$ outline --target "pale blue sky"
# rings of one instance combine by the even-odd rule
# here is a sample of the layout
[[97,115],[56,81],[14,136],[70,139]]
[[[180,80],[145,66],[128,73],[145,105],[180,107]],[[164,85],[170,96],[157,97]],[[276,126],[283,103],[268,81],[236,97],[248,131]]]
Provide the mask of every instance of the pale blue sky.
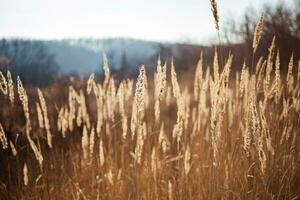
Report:
[[[96,38],[111,37],[127,37],[159,41],[177,41],[192,40],[198,42],[202,42],[213,39],[216,33],[214,28],[213,19],[211,15],[209,0],[83,0],[79,1],[73,0],[0,0],[0,37],[19,37],[43,39],[56,39],[69,38],[92,37]],[[254,9],[259,9],[264,2],[270,1],[274,2],[274,0],[218,0],[218,7],[220,14],[222,27],[222,19],[229,15],[235,16],[237,19],[251,4]]]

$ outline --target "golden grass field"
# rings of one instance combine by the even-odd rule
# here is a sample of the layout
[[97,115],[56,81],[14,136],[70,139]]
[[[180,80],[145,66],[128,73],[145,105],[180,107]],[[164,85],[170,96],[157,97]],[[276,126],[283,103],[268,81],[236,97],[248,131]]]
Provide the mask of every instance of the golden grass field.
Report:
[[[93,73],[87,81],[73,80],[70,84],[56,83],[49,87],[41,89],[23,86],[20,77],[14,82],[9,71],[0,74],[1,89],[0,94],[0,162],[0,199],[166,199],[300,199],[300,156],[299,152],[300,132],[300,61],[290,57],[287,75],[281,74],[281,66],[275,37],[270,45],[268,58],[264,58],[254,54],[259,45],[263,23],[263,15],[257,25],[253,45],[253,66],[245,64],[236,72],[231,72],[233,55],[223,55],[224,60],[220,60],[218,47],[211,66],[204,66],[202,55],[189,81],[179,81],[173,62],[161,62],[159,57],[153,81],[148,81],[147,72],[144,66],[139,67],[139,75],[136,80],[116,80],[110,72],[108,61],[104,53],[104,79],[100,82]],[[212,8],[218,29],[218,17],[215,4]]]

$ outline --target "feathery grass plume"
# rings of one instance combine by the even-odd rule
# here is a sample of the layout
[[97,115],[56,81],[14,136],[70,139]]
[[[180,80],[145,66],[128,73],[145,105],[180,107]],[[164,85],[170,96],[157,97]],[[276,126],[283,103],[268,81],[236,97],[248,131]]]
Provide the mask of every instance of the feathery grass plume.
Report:
[[41,151],[40,149],[39,151],[39,149],[32,139],[29,132],[27,132],[27,139],[32,150],[33,150],[35,157],[39,164],[41,171],[43,168],[43,157]]
[[261,69],[263,66],[264,60],[263,56],[261,56],[258,61],[255,67],[255,75],[257,76],[261,70]]
[[132,140],[134,138],[136,130],[137,130],[138,124],[138,114],[137,107],[136,103],[133,103],[132,108],[130,127]]
[[[77,112],[76,120],[77,127],[81,127],[83,123],[83,108],[82,108],[80,100],[79,100]],[[71,112],[71,110],[67,111],[67,110],[66,108],[67,113],[66,111],[66,115],[68,112],[68,117],[70,123],[71,116],[70,118]],[[68,125],[69,127],[70,132],[72,132],[71,129],[70,124]],[[73,121],[72,122],[73,124]]]
[[190,160],[191,158],[191,154],[189,144],[186,148],[184,156],[184,169],[185,175],[189,175],[188,174],[191,168]]
[[[73,131],[73,126],[74,128],[73,124],[74,124],[73,122],[76,117],[75,114],[76,110],[75,110],[76,108],[75,107],[76,99],[78,99],[78,95],[74,88],[72,87],[74,86],[69,86],[69,92],[68,101],[69,105],[67,106],[69,106],[68,117],[68,127],[70,131]],[[78,123],[77,124],[79,127]]]
[[200,127],[202,123],[205,124],[205,120],[207,120],[209,116],[202,116],[207,114],[208,115],[209,109],[206,105],[207,97],[209,95],[207,95],[209,87],[210,75],[210,68],[208,67],[205,73],[205,76],[204,81],[201,88],[200,93],[198,104],[198,118],[197,116],[198,121],[198,125],[197,129],[200,130]]
[[36,145],[32,139],[30,135],[31,130],[32,130],[30,118],[29,113],[28,98],[27,94],[19,77],[18,75],[17,80],[18,89],[19,97],[20,99],[22,104],[23,110],[25,116],[26,126],[26,136],[30,146],[34,153],[35,157],[39,163],[41,169],[42,171],[43,165],[43,157],[41,152]]
[[13,104],[14,102],[14,85],[11,73],[8,69],[7,74],[8,84],[9,98],[11,103]]
[[[62,106],[59,110],[57,118],[57,129],[58,131],[62,131],[62,123],[64,119],[64,109]],[[40,112],[41,114],[40,119],[44,119],[42,117],[42,112],[40,107]],[[38,103],[37,104],[38,106]]]
[[69,118],[70,113],[68,109],[66,108],[63,109],[63,114],[62,129],[62,134],[64,138],[66,136],[66,132],[69,128],[70,130],[69,124],[69,120],[70,116]]
[[181,93],[177,78],[177,73],[176,73],[173,59],[172,58],[171,65],[171,78],[172,88],[173,94],[177,101],[178,101],[179,97],[180,97]]
[[7,82],[4,76],[0,70],[0,89],[4,95],[7,95],[8,91]]
[[184,99],[183,95],[181,93],[179,85],[177,79],[177,75],[176,73],[174,63],[172,58],[171,65],[171,80],[172,84],[173,94],[176,99],[177,107],[177,118],[176,123],[174,126],[172,135],[174,140],[175,139],[176,139],[178,144],[180,142],[183,130],[183,126],[185,110]]
[[266,73],[264,85],[264,92],[265,94],[269,93],[270,88],[271,74],[271,73],[273,69],[273,65],[275,53],[275,45],[276,37],[274,36],[272,40],[272,41],[271,45],[269,49],[269,53],[267,61]]
[[176,140],[178,144],[181,140],[181,138],[183,131],[184,119],[185,111],[184,98],[182,94],[181,93],[177,78],[177,74],[176,73],[174,63],[172,58],[171,65],[171,80],[172,84],[173,94],[176,99],[177,107],[177,118],[176,123],[174,126],[172,134],[173,139],[177,139]]
[[257,76],[257,83],[256,87],[258,90],[262,87],[260,86],[263,86],[263,83],[265,76],[264,76],[267,64],[267,61],[266,60],[262,63]]
[[122,128],[122,137],[125,139],[127,135],[127,128],[128,130],[127,123],[127,117],[125,111],[125,91],[124,91],[125,89],[124,82],[121,82],[121,83],[118,90],[117,94],[118,98],[119,108],[121,114]]
[[224,69],[222,73],[220,78],[222,82],[222,84],[224,88],[228,88],[229,81],[229,77],[231,69],[231,67],[233,59],[233,55],[230,53],[228,58],[225,64]]
[[139,75],[137,79],[135,94],[135,103],[137,107],[137,112],[139,113],[144,111],[144,109],[145,99],[144,99],[146,91],[145,92],[146,87],[145,72],[145,68],[143,64],[140,68],[139,73]]
[[245,61],[244,61],[241,74],[240,79],[241,79],[240,82],[240,86],[239,91],[240,89],[240,94],[241,96],[245,93],[249,83],[249,70],[247,66]]
[[[217,156],[219,150],[218,147],[219,142],[221,135],[221,127],[223,119],[223,115],[221,105],[221,97],[218,95],[217,94],[219,89],[217,88],[212,89],[215,91],[214,94],[212,98],[213,99],[212,101],[210,125],[210,130],[212,138],[213,153],[214,157],[215,163],[218,161]],[[213,87],[218,87],[216,86],[215,86]]]
[[18,92],[20,100],[23,106],[23,110],[25,114],[26,115],[28,111],[28,100],[26,92],[24,88],[21,80],[19,76],[18,75],[17,80]]
[[39,98],[42,111],[43,111],[43,115],[44,123],[47,135],[47,143],[50,148],[52,148],[52,135],[51,133],[49,120],[48,115],[47,107],[45,99],[41,90],[38,87],[37,91],[38,89],[38,94]]
[[289,65],[288,63],[288,67],[287,80],[286,78],[288,90],[290,93],[293,89],[294,82],[293,71],[293,52],[290,58]]
[[38,160],[41,167],[42,169],[42,164],[43,158],[41,153],[31,138],[30,133],[32,129],[31,124],[29,113],[28,98],[27,94],[19,77],[19,75],[17,78],[18,92],[20,100],[22,104],[23,110],[25,116],[26,126],[26,135],[28,140],[31,147],[34,152],[36,159]]
[[7,149],[8,145],[7,138],[6,138],[4,130],[2,125],[0,122],[0,140],[2,144],[2,148],[5,149]]
[[104,102],[103,104],[104,94],[103,94],[104,92],[101,86],[102,85],[98,85],[97,88],[97,92],[98,90],[96,97],[97,113],[97,117],[96,130],[98,137],[100,134],[103,123],[103,110]]
[[[57,122],[57,127],[59,132],[60,131],[62,133],[62,137],[65,138],[66,136],[66,131],[68,128],[68,117],[65,116],[65,109],[62,107],[59,111]],[[42,119],[42,116],[41,117]]]
[[191,109],[190,108],[191,96],[189,92],[187,87],[186,87],[183,92],[182,96],[185,98],[183,98],[184,104],[184,109],[183,107],[184,113],[184,118],[183,116],[184,124],[184,128],[187,130],[188,129],[190,114]]
[[217,4],[216,0],[210,0],[211,5],[211,9],[214,19],[216,29],[219,31],[219,17],[218,13]]
[[[228,106],[228,110],[232,111],[233,112],[228,112],[228,126],[229,130],[231,130],[233,126],[234,120],[234,110],[235,112],[234,107],[234,101],[232,99],[234,98],[232,97],[229,98]],[[229,91],[228,89],[227,91]]]
[[155,99],[154,114],[155,118],[155,122],[158,123],[160,118],[160,103],[163,97],[164,97],[166,84],[166,63],[162,68],[160,58],[159,56],[157,63],[157,69],[154,75],[155,91],[154,97]]
[[[146,70],[145,71],[143,74],[144,78],[144,107],[145,109],[149,107],[150,99],[148,92],[148,80]],[[142,114],[144,115],[144,111]]]
[[256,26],[254,34],[253,43],[253,50],[255,54],[257,47],[258,46],[262,36],[264,25],[264,13],[263,13],[260,18]]
[[217,81],[212,82],[211,87],[211,109],[210,126],[210,130],[212,139],[211,142],[212,142],[214,159],[217,165],[218,161],[217,155],[219,150],[219,146],[221,135],[221,131],[223,120],[224,115],[226,107],[227,96],[226,92],[228,85],[228,81],[232,60],[232,55],[230,55],[220,76],[217,80]]
[[250,125],[251,115],[251,107],[249,106],[247,106],[247,108],[244,119],[245,119],[245,126],[242,127],[243,139],[243,148],[245,151],[247,156],[250,156],[251,139],[251,129]]
[[[140,70],[139,75],[137,79],[134,97],[134,102],[132,106],[131,123],[130,127],[131,131],[131,136],[133,140],[136,131],[139,133],[141,130],[142,120],[144,116],[145,102],[146,87],[145,72],[145,67],[143,64],[140,68]],[[138,139],[143,140],[138,134]]]
[[146,125],[145,121],[142,126],[138,128],[137,133],[137,139],[136,143],[134,156],[135,160],[138,163],[136,164],[141,164],[142,155],[144,144],[145,135],[147,134]]
[[162,67],[161,76],[160,80],[161,79],[160,89],[159,98],[161,101],[165,96],[166,91],[167,79],[167,64],[165,61],[165,63]]
[[263,146],[264,143],[263,134],[261,131],[261,127],[260,118],[258,115],[258,113],[256,105],[255,97],[252,96],[251,99],[253,100],[251,100],[249,105],[251,106],[251,119],[253,135],[254,140],[255,144],[257,150],[260,163],[261,167],[261,170],[263,174],[264,176],[266,172],[266,164],[267,160],[265,152]]
[[216,48],[215,47],[214,59],[213,66],[213,70],[214,76],[213,78],[214,82],[217,82],[219,78],[219,68],[218,57],[218,53]]
[[44,121],[42,111],[39,103],[37,102],[36,101],[36,106],[38,118],[39,127],[42,128],[44,128]]
[[200,58],[197,64],[197,65],[195,73],[194,86],[194,98],[197,102],[198,101],[200,90],[201,92],[201,87],[203,80],[203,52],[201,52]]
[[278,105],[279,101],[281,94],[281,86],[280,69],[280,63],[279,50],[277,53],[275,64],[275,78],[274,82],[275,92],[275,101]]
[[23,182],[25,186],[27,186],[29,181],[28,172],[28,168],[26,163],[25,162],[23,169]]
[[259,111],[260,119],[261,123],[262,133],[265,139],[268,151],[273,155],[275,154],[274,149],[272,145],[272,142],[270,133],[270,129],[269,129],[267,121],[265,115],[265,107],[261,101],[259,103],[259,109],[260,113]]
[[91,124],[90,123],[90,119],[89,115],[87,111],[86,101],[85,96],[82,90],[80,90],[80,108],[82,120],[84,122],[88,129],[90,129]]
[[284,142],[289,140],[291,136],[293,129],[293,125],[292,127],[291,122],[289,119],[286,124],[284,126],[283,132],[281,136],[280,143],[281,145],[285,143]]
[[108,61],[108,59],[104,51],[103,54],[103,64],[104,76],[105,76],[103,84],[103,88],[106,89],[107,84],[109,83],[110,75],[110,71]]
[[288,117],[289,112],[291,107],[290,106],[289,98],[288,101],[284,96],[283,101],[283,106],[282,104],[283,109],[280,117],[280,120],[286,120],[287,122],[285,124],[284,131],[283,129],[283,134],[281,135],[280,144],[283,144],[284,140],[288,140],[290,138],[290,134],[292,130],[290,129],[293,129],[293,126],[289,125],[291,124],[290,120],[291,121]]
[[15,158],[17,155],[17,151],[12,141],[10,140],[9,142],[12,153]]
[[159,139],[159,143],[162,150],[164,154],[165,153],[168,151],[170,144],[170,143],[167,136],[164,131],[164,123],[162,123],[160,128]]
[[172,195],[173,193],[172,188],[172,184],[170,180],[168,182],[168,200],[173,200]]
[[89,141],[89,145],[90,155],[93,156],[94,151],[95,137],[95,130],[93,126],[91,129]]
[[178,98],[177,96],[177,117],[176,124],[174,126],[172,134],[173,139],[177,139],[176,140],[178,144],[181,140],[181,139],[183,132],[184,121],[185,113],[185,109],[184,98],[181,94]]
[[90,94],[92,90],[95,86],[96,84],[95,83],[95,79],[94,81],[95,77],[95,75],[96,74],[92,73],[89,78],[87,82],[87,93]]
[[159,99],[156,99],[155,101],[154,110],[155,122],[158,123],[159,123],[160,115],[160,103]]
[[104,164],[105,160],[104,154],[103,143],[103,142],[104,141],[100,140],[99,145],[99,163],[101,168]]
[[283,120],[288,118],[289,111],[291,107],[289,99],[286,99],[284,96],[283,100],[282,105],[283,110],[282,108],[282,112],[280,116],[280,120]]
[[86,125],[84,125],[82,133],[81,143],[83,152],[83,158],[86,159],[88,158],[89,144],[89,138],[87,129]]
[[157,66],[156,71],[154,75],[155,91],[155,99],[159,99],[160,102],[164,96],[166,87],[166,62],[162,67],[161,65],[161,61],[159,56],[157,63]]
[[105,109],[104,113],[106,114],[106,119],[110,119],[113,123],[115,120],[115,115],[114,115],[117,102],[116,93],[116,91],[115,82],[113,78],[111,78],[108,85],[107,90],[106,96],[107,100],[105,102]]

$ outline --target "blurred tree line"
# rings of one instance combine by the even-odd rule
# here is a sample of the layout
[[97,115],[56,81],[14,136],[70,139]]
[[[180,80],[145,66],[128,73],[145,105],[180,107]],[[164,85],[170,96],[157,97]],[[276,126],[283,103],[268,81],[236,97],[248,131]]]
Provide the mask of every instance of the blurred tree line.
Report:
[[276,44],[279,50],[282,65],[285,70],[292,53],[294,53],[295,62],[299,59],[300,53],[300,0],[295,0],[291,1],[280,1],[276,6],[271,2],[263,6],[262,11],[258,12],[250,8],[246,11],[240,21],[233,19],[228,19],[224,31],[224,37],[229,45],[233,41],[238,41],[242,42],[243,53],[249,62],[251,62],[252,52],[252,46],[253,36],[256,24],[261,14],[264,13],[264,27],[262,39],[257,50],[257,54],[266,57],[268,53],[268,49],[274,35],[276,38]]
[[7,40],[3,38],[0,42],[0,70],[5,73],[8,68],[11,71],[13,76],[19,75],[23,83],[27,85],[40,86],[44,86],[49,84],[53,81],[57,74],[58,70],[58,66],[54,59],[54,56],[49,53],[46,48],[40,41],[35,41],[16,39]]
[[[292,0],[288,2],[282,1],[275,5],[273,1],[271,1],[263,6],[261,10],[257,11],[251,8],[247,9],[243,16],[238,18],[228,18],[223,20],[221,15],[221,26],[222,44],[215,44],[220,47],[224,58],[230,52],[234,55],[233,64],[233,71],[241,68],[244,61],[250,66],[252,61],[252,44],[254,31],[257,23],[263,12],[265,17],[263,35],[256,53],[254,62],[256,63],[260,56],[267,58],[268,50],[274,35],[276,38],[276,44],[280,54],[282,71],[287,71],[287,67],[292,51],[294,55],[294,66],[300,57],[300,0]],[[200,52],[203,51],[204,61],[205,64],[211,65],[213,58],[215,46],[209,46],[187,45],[178,44],[178,52],[175,61],[176,66],[180,69],[185,70],[194,70],[188,66],[195,66],[200,56]],[[169,55],[169,52],[162,48],[162,54]]]

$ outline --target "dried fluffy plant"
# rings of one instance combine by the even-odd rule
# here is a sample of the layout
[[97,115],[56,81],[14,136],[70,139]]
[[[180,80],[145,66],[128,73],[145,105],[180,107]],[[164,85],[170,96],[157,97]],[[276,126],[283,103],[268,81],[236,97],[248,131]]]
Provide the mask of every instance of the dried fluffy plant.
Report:
[[5,149],[8,147],[8,143],[7,140],[3,127],[1,123],[0,124],[0,140],[2,144],[2,148]]
[[217,4],[216,0],[210,0],[211,5],[211,9],[214,19],[216,29],[219,31],[219,17],[218,13]]
[[255,54],[257,47],[258,46],[262,36],[264,25],[264,14],[262,14],[256,26],[254,34],[253,43],[253,50]]
[[105,89],[109,81],[110,77],[110,73],[108,61],[106,54],[103,52],[103,68],[105,77],[103,85]]
[[14,102],[14,85],[11,73],[8,69],[7,74],[8,84],[9,98],[11,103],[13,104]]
[[278,52],[276,57],[275,68],[275,76],[274,85],[275,95],[275,99],[276,103],[279,103],[279,101],[281,94],[281,86],[280,69],[280,61],[279,52]]
[[88,158],[89,146],[89,138],[87,128],[85,125],[83,128],[81,141],[83,153],[83,158],[86,159]]
[[25,117],[26,125],[26,136],[30,146],[34,153],[35,157],[39,163],[41,169],[42,169],[43,163],[43,157],[41,152],[38,148],[37,146],[32,139],[30,135],[31,130],[32,130],[30,118],[29,114],[28,97],[25,88],[24,88],[20,78],[19,79],[19,75],[17,78],[18,89],[19,97],[21,101]]
[[0,70],[0,89],[4,95],[7,95],[8,90],[7,83],[7,82],[4,76]]
[[145,68],[143,64],[140,68],[139,74],[136,85],[135,96],[135,104],[137,109],[137,113],[143,113],[144,109],[145,102],[146,88],[146,83],[147,85],[145,78]]
[[294,61],[293,57],[293,53],[292,53],[288,66],[287,80],[286,78],[288,90],[290,93],[293,89],[294,82],[293,71],[293,61]]
[[48,112],[46,102],[42,92],[38,87],[38,94],[40,102],[41,108],[43,112],[43,120],[47,135],[47,142],[49,147],[52,148],[52,136],[50,128],[50,124],[48,116]]

